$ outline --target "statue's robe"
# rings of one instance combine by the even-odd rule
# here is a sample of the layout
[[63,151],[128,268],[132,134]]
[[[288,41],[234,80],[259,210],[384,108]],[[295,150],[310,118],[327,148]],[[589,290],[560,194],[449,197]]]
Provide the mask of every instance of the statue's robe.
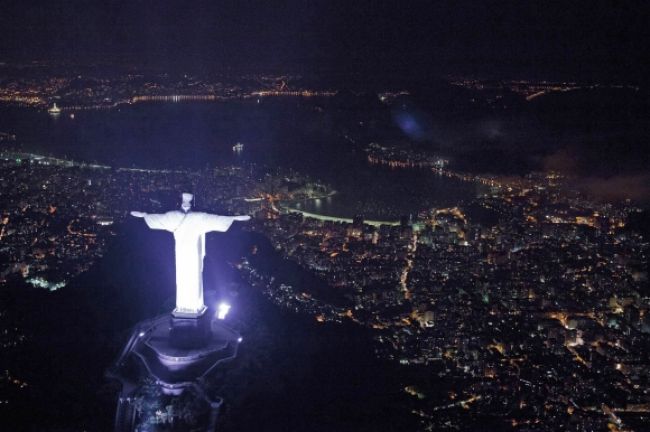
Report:
[[169,231],[174,234],[175,244],[176,288],[176,307],[175,312],[189,315],[202,313],[205,309],[203,297],[203,281],[202,277],[205,252],[205,233],[213,231],[226,232],[234,221],[233,217],[216,215],[200,212],[169,211],[163,214],[147,214],[144,218],[149,228]]

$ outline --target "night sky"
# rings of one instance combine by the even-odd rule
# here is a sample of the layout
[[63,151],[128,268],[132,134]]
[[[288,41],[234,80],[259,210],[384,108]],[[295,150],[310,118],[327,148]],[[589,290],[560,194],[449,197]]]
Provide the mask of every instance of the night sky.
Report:
[[185,1],[153,0],[66,0],[4,0],[0,17],[0,60],[60,60],[82,62],[134,63],[167,68],[228,68],[257,70],[318,71],[427,74],[432,72],[560,78],[565,77],[640,80],[647,71],[646,57],[650,49],[650,6],[645,2],[594,2],[454,1],[281,1],[207,0]]

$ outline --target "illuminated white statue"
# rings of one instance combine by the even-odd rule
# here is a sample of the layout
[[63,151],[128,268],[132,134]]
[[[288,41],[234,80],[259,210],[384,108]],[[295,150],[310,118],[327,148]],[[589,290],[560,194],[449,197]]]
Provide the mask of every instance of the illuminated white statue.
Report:
[[172,314],[178,317],[197,317],[202,315],[206,309],[203,298],[203,281],[202,277],[205,252],[205,233],[213,231],[226,232],[234,221],[248,221],[251,216],[222,216],[201,212],[190,212],[193,195],[183,192],[181,210],[170,211],[162,214],[151,214],[135,211],[130,212],[132,216],[144,218],[149,228],[169,231],[174,234],[175,244],[176,288],[176,307]]

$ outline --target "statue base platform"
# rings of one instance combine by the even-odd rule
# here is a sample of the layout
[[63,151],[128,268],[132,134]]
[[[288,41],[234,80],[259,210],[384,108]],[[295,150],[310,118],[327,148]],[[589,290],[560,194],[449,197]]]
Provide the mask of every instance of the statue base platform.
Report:
[[206,418],[206,427],[197,430],[213,431],[222,399],[208,396],[204,387],[204,377],[220,364],[236,357],[239,344],[242,340],[239,333],[225,325],[223,321],[215,318],[215,312],[210,310],[198,317],[186,318],[167,313],[150,320],[144,321],[136,325],[130,338],[117,361],[107,373],[108,377],[121,381],[122,388],[119,396],[115,422],[115,431],[134,431],[134,425],[147,415],[136,401],[143,396],[142,385],[159,388],[162,394],[168,397],[174,397],[185,394],[207,407],[209,414]]
[[135,329],[127,345],[115,366],[116,371],[130,363],[144,367],[146,373],[158,383],[169,389],[182,386],[204,376],[220,363],[235,358],[241,338],[239,334],[208,314],[204,314],[197,318],[179,318],[169,314],[165,314],[151,320],[140,323]]
[[187,319],[195,318],[193,319],[199,318],[204,315],[207,310],[207,306],[202,306],[204,307],[200,310],[196,312],[190,311],[185,311],[177,309],[172,310],[172,316],[176,318],[189,318]]

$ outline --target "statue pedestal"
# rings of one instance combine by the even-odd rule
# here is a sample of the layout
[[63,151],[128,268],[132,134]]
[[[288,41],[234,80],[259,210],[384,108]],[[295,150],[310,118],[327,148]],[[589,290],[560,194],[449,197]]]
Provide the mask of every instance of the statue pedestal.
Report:
[[223,321],[216,319],[214,311],[210,311],[197,318],[180,318],[168,313],[138,324],[114,366],[108,373],[109,377],[119,380],[123,386],[119,397],[116,421],[116,430],[130,430],[139,420],[139,416],[137,400],[143,398],[142,383],[146,382],[148,387],[155,386],[163,394],[171,397],[180,395],[186,391],[196,395],[211,407],[210,424],[215,422],[221,400],[208,398],[203,388],[204,377],[220,364],[236,357],[241,338],[239,333],[224,325]]
[[207,307],[204,305],[202,309],[197,312],[187,312],[182,310],[176,309],[175,308],[172,312],[172,316],[176,318],[181,318],[194,319],[199,318],[203,316],[207,310]]
[[138,324],[114,368],[115,372],[130,363],[134,363],[144,367],[148,375],[162,385],[173,387],[180,384],[190,382],[202,377],[218,364],[236,357],[240,336],[237,332],[224,325],[222,321],[205,314],[198,318],[177,318],[168,314]]
[[237,352],[239,334],[224,326],[220,321],[205,315],[199,318],[193,319],[176,318],[172,316],[164,316],[154,321],[154,323],[138,333],[140,341],[134,345],[133,353],[138,356],[149,372],[153,376],[159,381],[170,386],[180,383],[192,381],[203,376],[219,363],[234,358]]

